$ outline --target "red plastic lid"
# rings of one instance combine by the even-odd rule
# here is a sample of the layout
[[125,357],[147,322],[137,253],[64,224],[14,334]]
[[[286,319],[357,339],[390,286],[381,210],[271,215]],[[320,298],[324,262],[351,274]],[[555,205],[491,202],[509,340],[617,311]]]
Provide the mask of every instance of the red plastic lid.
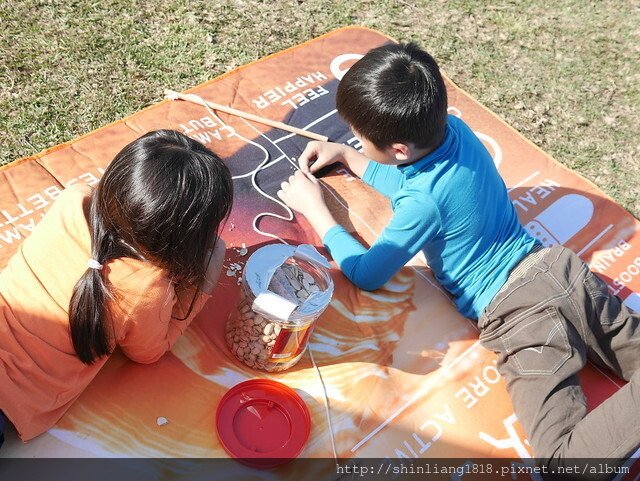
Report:
[[254,379],[237,384],[225,394],[218,405],[216,416],[216,424],[218,436],[222,445],[229,455],[250,466],[260,468],[270,468],[284,463],[293,458],[297,457],[305,445],[310,431],[310,415],[302,398],[292,389],[281,383],[266,379]]

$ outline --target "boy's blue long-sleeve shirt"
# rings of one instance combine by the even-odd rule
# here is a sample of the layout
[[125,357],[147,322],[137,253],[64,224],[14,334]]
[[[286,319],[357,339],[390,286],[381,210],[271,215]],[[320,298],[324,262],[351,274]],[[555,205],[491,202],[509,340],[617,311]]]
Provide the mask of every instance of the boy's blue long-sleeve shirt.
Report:
[[436,278],[454,297],[459,311],[467,317],[477,318],[506,281],[509,272],[538,241],[526,233],[507,194],[506,187],[485,147],[468,126],[460,119],[449,115],[444,140],[438,147],[426,156],[410,164],[399,166],[383,165],[370,160],[362,179],[391,200],[393,217],[374,244],[368,249],[351,236],[341,225],[334,226],[324,235],[323,242],[346,276],[361,289],[372,290],[382,286],[422,249]]

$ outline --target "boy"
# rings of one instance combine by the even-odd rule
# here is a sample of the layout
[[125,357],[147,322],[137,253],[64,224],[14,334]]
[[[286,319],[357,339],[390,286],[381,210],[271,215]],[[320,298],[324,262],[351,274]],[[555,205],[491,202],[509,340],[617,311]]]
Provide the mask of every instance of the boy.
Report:
[[[517,415],[524,427],[535,456],[552,465],[566,458],[627,458],[640,444],[640,342],[639,315],[624,306],[573,252],[560,246],[544,248],[525,232],[508,197],[506,188],[484,146],[462,120],[448,115],[445,85],[433,58],[413,43],[376,47],[354,65],[340,82],[336,100],[338,112],[348,123],[364,147],[364,155],[344,145],[311,141],[299,159],[301,170],[284,182],[278,195],[287,205],[307,218],[346,276],[360,288],[371,290],[380,287],[421,250],[438,281],[451,293],[461,314],[478,320],[482,345],[498,354],[498,367],[506,382]],[[323,200],[321,188],[313,173],[334,162],[344,162],[350,170],[391,200],[394,215],[374,244],[368,250],[337,224]],[[631,381],[587,416],[585,399],[577,375],[588,359]]]

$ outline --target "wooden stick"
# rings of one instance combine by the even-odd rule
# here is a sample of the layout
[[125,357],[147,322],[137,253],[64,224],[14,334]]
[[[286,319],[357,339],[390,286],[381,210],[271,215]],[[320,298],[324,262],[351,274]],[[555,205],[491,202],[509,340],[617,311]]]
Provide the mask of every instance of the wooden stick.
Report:
[[196,95],[190,94],[183,94],[166,88],[165,93],[165,97],[174,100],[178,99],[209,107],[212,109],[227,113],[239,117],[250,120],[306,137],[316,140],[324,141],[328,141],[328,137],[294,127],[288,125],[282,122],[276,121],[226,106],[202,99]]

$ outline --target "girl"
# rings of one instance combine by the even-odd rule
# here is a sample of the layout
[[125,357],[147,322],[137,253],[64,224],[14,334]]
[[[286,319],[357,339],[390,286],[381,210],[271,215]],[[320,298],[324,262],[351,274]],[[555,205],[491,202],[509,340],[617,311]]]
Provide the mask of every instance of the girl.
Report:
[[160,130],[147,134],[132,142],[115,156],[95,189],[75,186],[64,191],[0,274],[0,408],[25,442],[54,425],[97,373],[117,345],[127,357],[137,362],[151,363],[159,359],[185,330],[210,296],[221,270],[226,248],[217,233],[231,210],[233,191],[230,172],[221,159],[201,144],[176,131]]

